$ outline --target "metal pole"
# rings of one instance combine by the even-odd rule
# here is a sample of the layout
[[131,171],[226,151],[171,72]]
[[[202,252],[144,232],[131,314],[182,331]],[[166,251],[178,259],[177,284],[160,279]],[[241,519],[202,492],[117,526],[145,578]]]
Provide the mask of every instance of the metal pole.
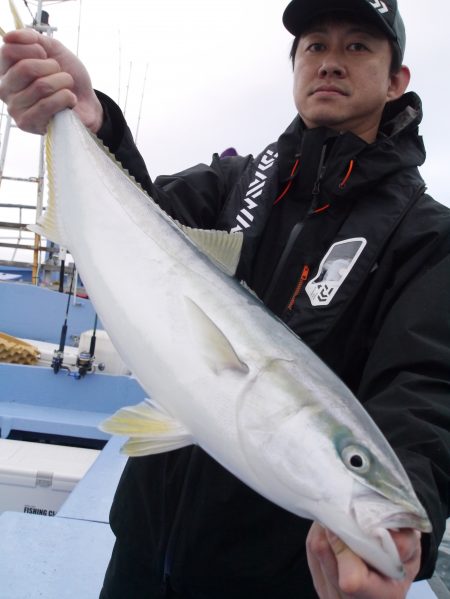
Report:
[[[45,169],[44,153],[45,151],[45,140],[42,135],[40,142],[39,170],[36,209],[36,222],[38,222],[43,210],[44,173]],[[35,285],[38,285],[39,279],[39,271],[40,265],[39,260],[40,256],[41,236],[35,233],[34,240],[33,262],[32,281]]]
[[41,25],[42,15],[42,4],[43,0],[38,0],[36,16],[36,23],[38,26]]
[[[44,173],[45,173],[45,137],[41,135],[40,146],[38,180],[36,207],[36,222],[38,222],[42,214],[43,208]],[[34,239],[32,282],[37,286],[39,282],[40,255],[41,236],[36,233],[35,232]],[[42,12],[42,6],[43,0],[38,0],[36,19],[36,24],[38,29],[41,30]],[[48,37],[53,37],[53,33],[54,29],[51,27],[47,27],[45,32]]]
[[9,139],[10,130],[12,125],[12,118],[8,113],[7,117],[4,134],[1,151],[0,160],[0,185],[1,185],[6,157],[7,150]]

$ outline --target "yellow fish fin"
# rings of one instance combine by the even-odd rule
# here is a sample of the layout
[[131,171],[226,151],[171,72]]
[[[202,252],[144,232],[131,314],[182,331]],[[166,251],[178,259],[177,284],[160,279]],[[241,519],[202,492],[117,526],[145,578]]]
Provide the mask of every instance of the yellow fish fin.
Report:
[[146,400],[134,406],[129,406],[122,408],[99,425],[100,430],[113,434],[130,436],[130,438],[122,448],[122,452],[130,456],[142,456],[174,450],[193,444],[193,438],[189,431],[178,421],[157,409],[150,400]]
[[21,29],[25,27],[23,22],[20,16],[16,6],[13,1],[14,0],[9,0],[9,5],[11,13],[13,17],[16,29]]
[[52,154],[52,120],[48,127],[45,143],[46,163],[47,168],[48,190],[48,197],[47,208],[36,224],[28,225],[28,229],[62,246],[66,247],[65,236],[58,223],[56,206],[57,198],[57,194],[54,179],[54,168]]
[[197,229],[182,225],[178,223],[180,227],[190,240],[218,267],[229,276],[234,276],[238,266],[242,250],[243,240],[243,235],[242,231],[231,233],[224,231]]
[[[13,1],[14,0],[9,0],[9,5],[11,14],[12,14],[16,30],[17,29],[21,29],[25,27],[25,26]],[[3,37],[2,38],[6,35],[6,31],[1,27],[0,28],[0,37]]]

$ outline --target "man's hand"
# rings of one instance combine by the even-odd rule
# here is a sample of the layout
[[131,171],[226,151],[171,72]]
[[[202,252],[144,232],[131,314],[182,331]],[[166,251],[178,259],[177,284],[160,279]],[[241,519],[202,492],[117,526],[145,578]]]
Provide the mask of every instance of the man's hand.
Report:
[[406,574],[404,580],[395,580],[384,577],[372,569],[356,555],[337,537],[314,521],[307,538],[307,557],[315,588],[321,599],[405,599],[408,591],[419,570],[421,554],[420,535],[418,531],[407,529],[391,533],[398,549]]
[[8,111],[22,130],[43,135],[52,116],[64,108],[73,108],[83,122],[95,134],[102,124],[103,110],[93,90],[89,75],[81,61],[57,40],[40,34],[32,29],[22,29],[7,33],[4,38],[4,43],[0,50],[0,99],[6,103]]

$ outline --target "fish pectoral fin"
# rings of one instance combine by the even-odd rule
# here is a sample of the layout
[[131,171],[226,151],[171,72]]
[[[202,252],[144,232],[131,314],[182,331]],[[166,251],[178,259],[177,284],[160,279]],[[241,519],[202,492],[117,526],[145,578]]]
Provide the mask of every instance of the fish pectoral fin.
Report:
[[232,370],[244,374],[248,374],[249,368],[247,364],[240,359],[228,338],[202,309],[197,303],[187,296],[185,296],[185,300],[195,339],[199,347],[204,360],[215,374],[219,374],[225,370]]
[[232,276],[235,274],[240,259],[243,242],[243,235],[241,231],[232,233],[225,231],[197,229],[182,225],[178,223],[181,229],[192,242],[217,266],[227,275]]
[[130,438],[122,448],[122,452],[130,456],[141,456],[165,452],[192,445],[194,441],[189,431],[178,421],[167,414],[160,411],[154,406],[150,400],[146,400],[134,406],[123,407],[99,425],[100,430],[112,434],[129,436]]

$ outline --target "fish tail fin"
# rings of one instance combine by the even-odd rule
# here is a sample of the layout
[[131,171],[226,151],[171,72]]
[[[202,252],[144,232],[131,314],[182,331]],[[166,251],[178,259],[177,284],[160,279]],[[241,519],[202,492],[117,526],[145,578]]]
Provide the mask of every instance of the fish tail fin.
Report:
[[11,13],[13,17],[16,29],[21,29],[25,27],[25,26],[20,16],[16,6],[13,0],[9,0],[9,5]]
[[167,414],[160,411],[153,404],[147,399],[134,406],[123,407],[99,425],[100,430],[111,434],[124,435],[131,437],[120,450],[127,455],[135,457],[165,452],[188,446],[193,444],[193,437],[182,424]]
[[[9,5],[11,14],[12,14],[16,30],[17,29],[21,29],[25,27],[24,24],[14,3],[13,0],[9,0]],[[6,35],[6,31],[1,27],[0,28],[0,37],[2,38]]]
[[57,216],[57,197],[54,174],[52,146],[53,135],[52,130],[52,122],[50,122],[47,133],[45,143],[45,148],[48,184],[48,197],[47,208],[36,224],[28,225],[29,230],[42,236],[62,246],[66,246],[65,237],[64,233],[61,228]]

